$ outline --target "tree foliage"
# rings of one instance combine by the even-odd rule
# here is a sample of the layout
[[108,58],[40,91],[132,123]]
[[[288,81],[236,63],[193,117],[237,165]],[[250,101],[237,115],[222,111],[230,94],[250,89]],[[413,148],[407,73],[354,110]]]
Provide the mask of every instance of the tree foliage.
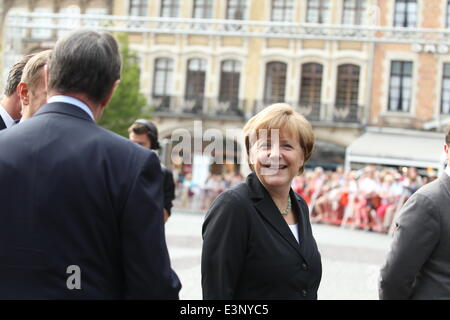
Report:
[[[122,68],[121,81],[111,101],[105,110],[103,116],[99,122],[100,125],[123,136],[128,137],[127,128],[138,118],[143,118],[142,111],[146,104],[146,98],[140,91],[140,72],[137,54],[129,49],[129,42],[127,34],[119,34],[117,38],[120,46],[120,50],[122,58]],[[145,118],[149,118],[150,115],[146,113]]]

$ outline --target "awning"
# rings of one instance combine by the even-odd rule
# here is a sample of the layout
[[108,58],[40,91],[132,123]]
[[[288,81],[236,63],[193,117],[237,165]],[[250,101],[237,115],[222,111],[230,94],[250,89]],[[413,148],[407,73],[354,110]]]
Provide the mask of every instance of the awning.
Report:
[[432,168],[441,170],[445,162],[445,155],[443,148],[445,141],[445,137],[444,133],[440,133],[388,128],[368,128],[367,132],[350,144],[346,150],[346,168],[351,168],[351,163],[360,163],[386,165],[403,166],[423,168]]

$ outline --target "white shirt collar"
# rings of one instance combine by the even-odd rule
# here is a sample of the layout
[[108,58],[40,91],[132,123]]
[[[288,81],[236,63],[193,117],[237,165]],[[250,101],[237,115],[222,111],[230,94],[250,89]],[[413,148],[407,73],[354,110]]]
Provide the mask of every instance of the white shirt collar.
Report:
[[450,166],[447,165],[445,169],[445,173],[450,177]]
[[95,123],[95,119],[93,114],[90,108],[83,102],[75,98],[67,96],[61,95],[56,95],[49,98],[47,103],[58,102],[66,103],[74,105],[78,107],[87,113],[92,119]]
[[4,122],[7,128],[11,127],[14,123],[14,120],[4,108],[0,103],[0,115]]

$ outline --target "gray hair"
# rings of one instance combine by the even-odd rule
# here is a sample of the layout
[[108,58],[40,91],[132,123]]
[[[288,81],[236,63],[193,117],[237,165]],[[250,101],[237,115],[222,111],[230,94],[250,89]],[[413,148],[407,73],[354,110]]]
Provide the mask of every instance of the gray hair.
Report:
[[111,34],[84,29],[70,33],[66,36],[57,42],[50,56],[48,64],[48,91],[62,93],[79,93],[84,94],[95,103],[100,103],[105,99],[111,90],[116,80],[120,79],[121,64],[121,60],[117,42]]
[[46,50],[40,52],[36,54],[28,61],[23,70],[21,81],[27,84],[29,90],[33,92],[38,84],[39,79],[41,79],[43,68],[47,63],[51,50]]

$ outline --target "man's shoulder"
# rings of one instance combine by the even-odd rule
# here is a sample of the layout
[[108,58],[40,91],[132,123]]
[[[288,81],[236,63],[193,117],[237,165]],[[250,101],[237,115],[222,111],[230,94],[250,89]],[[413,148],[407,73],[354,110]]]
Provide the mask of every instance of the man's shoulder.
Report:
[[411,198],[416,200],[416,205],[425,205],[428,203],[432,203],[435,205],[442,203],[442,200],[450,199],[448,196],[447,191],[442,183],[439,178],[429,183],[428,183],[417,190],[411,197]]
[[441,191],[445,191],[443,189],[442,183],[441,185],[440,179],[437,179],[424,185],[416,191],[417,196],[418,195],[421,195],[427,197],[432,197],[434,196]]

